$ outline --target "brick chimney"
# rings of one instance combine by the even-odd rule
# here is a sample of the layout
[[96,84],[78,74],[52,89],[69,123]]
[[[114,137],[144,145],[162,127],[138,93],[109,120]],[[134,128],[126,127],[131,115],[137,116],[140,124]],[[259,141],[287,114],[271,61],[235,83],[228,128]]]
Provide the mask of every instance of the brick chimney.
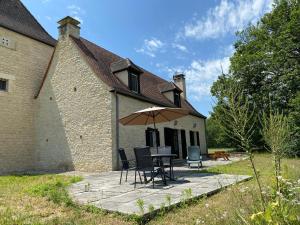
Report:
[[186,92],[186,88],[185,75],[182,73],[176,72],[173,77],[174,82],[183,92],[182,91],[182,96],[185,100],[187,97]]
[[66,36],[72,35],[74,37],[79,38],[80,36],[80,29],[79,24],[81,23],[77,20],[69,16],[66,17],[58,21],[58,23],[60,26],[58,27],[59,33],[59,38]]

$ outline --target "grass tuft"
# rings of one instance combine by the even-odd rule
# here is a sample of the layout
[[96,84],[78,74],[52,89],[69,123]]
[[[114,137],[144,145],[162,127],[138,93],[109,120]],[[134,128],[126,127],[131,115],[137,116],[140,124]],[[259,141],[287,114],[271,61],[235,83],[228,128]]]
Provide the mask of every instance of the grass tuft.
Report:
[[68,193],[66,189],[70,184],[81,181],[83,179],[80,177],[74,177],[68,178],[61,176],[54,176],[45,183],[38,184],[31,187],[27,189],[28,193],[34,196],[38,196],[45,197],[50,201],[54,202],[56,204],[64,204],[67,206],[74,206],[74,204],[70,197],[69,197]]

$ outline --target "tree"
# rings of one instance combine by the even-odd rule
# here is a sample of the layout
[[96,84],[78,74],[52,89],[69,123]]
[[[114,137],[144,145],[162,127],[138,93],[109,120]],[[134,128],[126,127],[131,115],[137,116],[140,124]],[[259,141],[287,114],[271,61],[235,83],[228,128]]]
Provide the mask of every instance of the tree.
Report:
[[[219,76],[218,80],[213,85],[211,91],[213,96],[217,97],[217,104],[212,114],[219,114],[218,106],[222,104],[222,97],[226,83],[233,81],[238,81],[240,86],[249,100],[251,110],[254,110],[257,115],[261,115],[264,112],[268,112],[270,105],[272,109],[281,111],[286,115],[293,114],[295,109],[291,104],[297,96],[297,93],[300,89],[300,8],[298,0],[279,0],[274,3],[273,10],[269,13],[265,14],[259,22],[255,25],[250,25],[244,30],[238,33],[238,39],[235,44],[235,52],[229,61],[231,62],[230,69],[228,74]],[[261,129],[261,125],[258,120],[254,120],[255,127],[257,128],[253,135],[254,143],[257,147],[263,144],[261,135],[259,131]],[[299,130],[299,126],[293,128]]]
[[229,139],[224,130],[224,129],[218,120],[213,116],[211,116],[206,120],[207,138],[207,143],[209,148],[215,148],[228,147],[233,147],[231,139]]

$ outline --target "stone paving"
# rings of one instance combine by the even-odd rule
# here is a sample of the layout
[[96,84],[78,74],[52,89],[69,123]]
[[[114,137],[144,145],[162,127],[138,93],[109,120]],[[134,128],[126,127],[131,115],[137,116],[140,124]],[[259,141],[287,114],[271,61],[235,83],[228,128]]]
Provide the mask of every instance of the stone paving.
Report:
[[[162,183],[158,178],[155,182],[155,187],[152,189],[152,183],[146,184],[137,184],[137,188],[134,188],[134,171],[129,171],[128,178],[128,182],[125,182],[125,175],[121,185],[119,184],[120,172],[118,171],[114,171],[102,173],[84,173],[78,174],[83,176],[83,181],[74,184],[69,188],[69,192],[72,198],[77,202],[81,204],[89,204],[109,211],[127,214],[145,214],[149,212],[149,208],[154,207],[154,210],[160,209],[163,205],[167,206],[177,204],[185,198],[195,197],[199,197],[203,195],[208,195],[217,192],[221,188],[249,179],[249,176],[241,175],[218,174],[200,173],[195,169],[190,169],[184,166],[174,168],[176,181],[169,181],[167,186],[162,185]],[[210,162],[204,161],[204,168],[209,166],[226,164],[229,162],[221,161],[212,161]],[[143,199],[143,210],[138,206],[137,202],[139,199]],[[189,190],[191,190],[191,196]]]

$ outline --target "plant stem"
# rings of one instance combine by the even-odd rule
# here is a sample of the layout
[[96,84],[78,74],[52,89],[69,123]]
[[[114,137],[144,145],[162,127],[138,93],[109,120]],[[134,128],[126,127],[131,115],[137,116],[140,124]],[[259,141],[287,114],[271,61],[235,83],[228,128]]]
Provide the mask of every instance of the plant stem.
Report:
[[263,195],[261,186],[258,175],[256,168],[254,163],[252,154],[250,152],[250,160],[252,168],[254,172],[255,178],[257,182],[259,188],[261,200],[263,210],[265,213],[265,203]]

